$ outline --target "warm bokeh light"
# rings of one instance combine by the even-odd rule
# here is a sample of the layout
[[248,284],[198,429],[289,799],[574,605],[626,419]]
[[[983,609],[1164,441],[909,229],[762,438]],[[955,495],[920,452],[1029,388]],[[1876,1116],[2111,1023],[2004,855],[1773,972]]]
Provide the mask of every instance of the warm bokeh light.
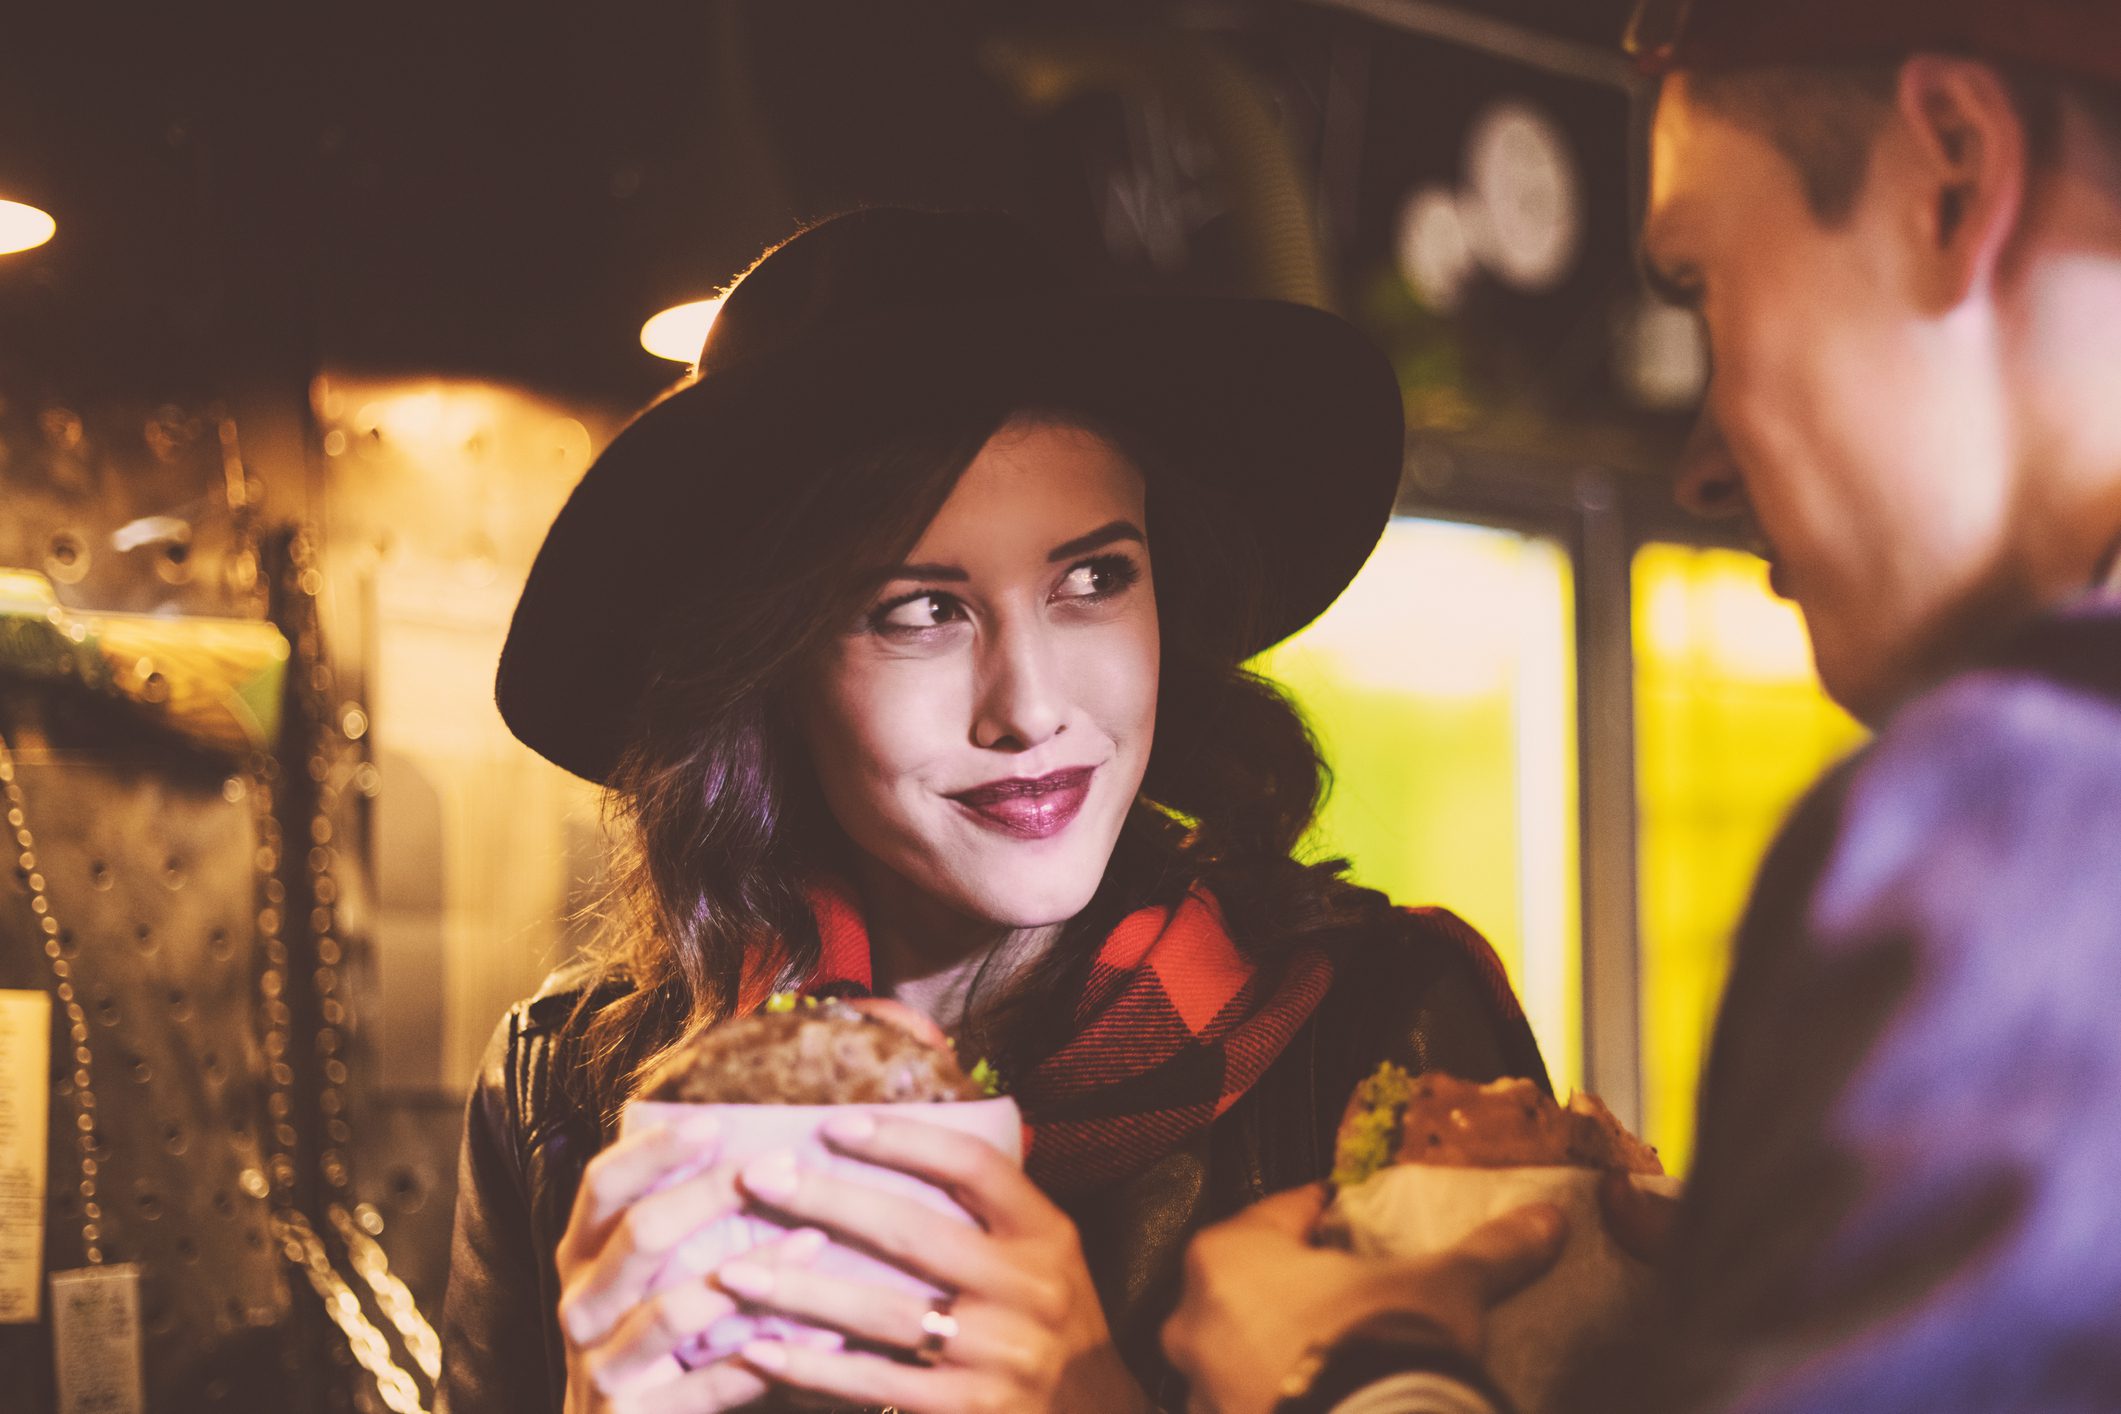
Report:
[[34,206],[9,200],[0,200],[0,255],[16,253],[40,246],[51,240],[56,230],[55,220],[46,212]]
[[1308,848],[1312,854],[1346,856],[1354,877],[1405,904],[1443,904],[1488,935],[1511,973],[1557,1086],[1565,1091],[1581,1083],[1581,987],[1572,572],[1566,550],[1551,540],[1486,527],[1396,517],[1356,581],[1313,627],[1263,657],[1256,666],[1296,695],[1336,776]]
[[1634,566],[1644,1136],[1658,1147],[1670,1171],[1683,1172],[1691,1157],[1697,1084],[1731,957],[1730,946],[1761,860],[1793,804],[1823,772],[1863,739],[1861,729],[1826,698],[1817,680],[1803,621],[1795,606],[1771,594],[1765,562],[1737,551],[1659,543],[1641,549]]
[[651,354],[690,366],[696,362],[721,304],[721,299],[717,297],[679,304],[659,312],[644,323],[640,336],[641,345]]

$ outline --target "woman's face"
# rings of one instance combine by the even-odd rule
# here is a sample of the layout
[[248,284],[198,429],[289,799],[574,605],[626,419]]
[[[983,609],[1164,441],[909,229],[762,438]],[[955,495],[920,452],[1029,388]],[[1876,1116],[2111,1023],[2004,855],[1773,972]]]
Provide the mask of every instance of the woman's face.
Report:
[[866,607],[813,661],[800,702],[801,725],[826,801],[855,848],[936,903],[968,918],[1019,929],[1064,922],[1086,906],[1102,877],[1149,760],[1157,701],[1159,638],[1140,471],[1102,437],[1072,426],[1017,418],[985,443],[903,565],[881,567]]

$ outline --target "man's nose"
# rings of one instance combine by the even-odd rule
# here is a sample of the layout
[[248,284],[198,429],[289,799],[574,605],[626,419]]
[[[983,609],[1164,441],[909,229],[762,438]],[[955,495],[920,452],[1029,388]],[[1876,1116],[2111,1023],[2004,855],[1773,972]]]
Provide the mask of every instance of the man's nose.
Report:
[[1675,497],[1682,510],[1706,519],[1729,519],[1746,513],[1748,505],[1742,478],[1713,413],[1704,409],[1680,452],[1675,485]]
[[975,744],[984,749],[1025,751],[1042,744],[1065,730],[1066,706],[1050,626],[1040,622],[998,625],[985,644],[980,666],[981,680],[973,733]]

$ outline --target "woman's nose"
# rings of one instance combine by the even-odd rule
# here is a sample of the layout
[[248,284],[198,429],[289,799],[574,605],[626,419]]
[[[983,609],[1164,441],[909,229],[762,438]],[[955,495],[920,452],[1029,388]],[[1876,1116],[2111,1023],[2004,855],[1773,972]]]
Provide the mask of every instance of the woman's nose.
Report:
[[1066,709],[1063,686],[1048,628],[1041,623],[1000,626],[988,639],[980,666],[981,682],[973,731],[974,743],[984,749],[1025,751],[1041,744],[1065,730]]
[[1712,412],[1704,409],[1680,453],[1674,496],[1682,509],[1704,519],[1729,519],[1747,512],[1748,502],[1740,472]]

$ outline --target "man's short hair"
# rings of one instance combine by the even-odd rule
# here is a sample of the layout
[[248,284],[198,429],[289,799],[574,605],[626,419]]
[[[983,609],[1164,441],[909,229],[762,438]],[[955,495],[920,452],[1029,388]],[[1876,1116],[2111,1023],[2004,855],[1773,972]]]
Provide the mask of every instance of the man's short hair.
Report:
[[[1815,216],[1828,226],[1846,221],[1863,189],[1873,145],[1893,107],[1902,59],[1861,64],[1778,66],[1688,73],[1690,96],[1708,110],[1766,136],[1796,168]],[[1995,66],[2011,88],[2026,127],[2032,161],[2045,165],[2057,155],[2064,106],[2072,100],[2082,106],[2113,150],[2121,155],[2121,87],[1998,62]]]

